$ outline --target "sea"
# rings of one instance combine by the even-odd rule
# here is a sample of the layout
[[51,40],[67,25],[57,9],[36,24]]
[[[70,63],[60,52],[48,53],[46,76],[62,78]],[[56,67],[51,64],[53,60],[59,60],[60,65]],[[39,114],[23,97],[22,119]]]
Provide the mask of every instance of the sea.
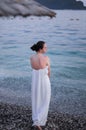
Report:
[[39,42],[37,41],[42,40],[46,42],[47,46],[48,49],[46,54],[45,55],[49,56],[50,60],[51,68],[51,74],[50,78],[51,84],[51,95],[50,110],[53,111],[58,111],[58,112],[71,114],[78,115],[82,115],[86,116],[86,11],[82,10],[54,10],[56,13],[56,17],[52,18],[45,16],[47,17],[41,17],[31,16],[26,18],[20,17],[7,17],[9,18],[4,17],[0,18],[0,102],[11,103],[31,107],[31,79],[32,69],[30,63],[30,57],[34,52],[30,48],[33,44]]

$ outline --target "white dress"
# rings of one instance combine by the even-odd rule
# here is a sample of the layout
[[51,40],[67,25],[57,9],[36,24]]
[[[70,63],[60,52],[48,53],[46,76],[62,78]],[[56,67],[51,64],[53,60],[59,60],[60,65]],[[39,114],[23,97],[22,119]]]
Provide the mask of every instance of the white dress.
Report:
[[45,126],[44,125],[46,124],[48,112],[50,102],[51,92],[51,88],[50,81],[48,75],[48,66],[47,66],[43,69],[41,69],[37,70],[33,69],[32,74],[32,115],[33,125]]

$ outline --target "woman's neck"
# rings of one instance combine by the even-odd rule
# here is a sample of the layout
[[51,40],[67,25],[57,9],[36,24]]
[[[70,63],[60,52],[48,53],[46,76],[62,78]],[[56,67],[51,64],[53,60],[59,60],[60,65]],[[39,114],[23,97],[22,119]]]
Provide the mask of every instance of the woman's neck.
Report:
[[42,55],[44,53],[38,52],[36,53]]

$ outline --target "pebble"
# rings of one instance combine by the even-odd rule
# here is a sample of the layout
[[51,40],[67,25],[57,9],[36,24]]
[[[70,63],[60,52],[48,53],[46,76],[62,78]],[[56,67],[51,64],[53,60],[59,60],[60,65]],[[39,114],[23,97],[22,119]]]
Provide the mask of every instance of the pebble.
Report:
[[[31,107],[19,106],[12,104],[0,103],[0,130],[33,130],[32,128]],[[46,124],[47,125],[43,127],[42,130],[86,130],[86,118],[81,116],[77,116],[65,114],[60,113],[56,112],[49,112],[48,116],[48,120]]]

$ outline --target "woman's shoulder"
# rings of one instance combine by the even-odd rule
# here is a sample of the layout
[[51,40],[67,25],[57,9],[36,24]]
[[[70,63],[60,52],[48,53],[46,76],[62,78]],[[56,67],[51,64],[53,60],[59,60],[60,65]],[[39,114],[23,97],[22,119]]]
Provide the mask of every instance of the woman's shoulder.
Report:
[[30,59],[33,59],[35,56],[35,54],[34,54],[30,56]]
[[36,54],[32,54],[34,55],[31,55],[31,57],[36,57]]
[[48,58],[48,56],[46,55],[43,56],[46,58]]
[[47,56],[45,56],[46,60],[49,60],[49,57]]

